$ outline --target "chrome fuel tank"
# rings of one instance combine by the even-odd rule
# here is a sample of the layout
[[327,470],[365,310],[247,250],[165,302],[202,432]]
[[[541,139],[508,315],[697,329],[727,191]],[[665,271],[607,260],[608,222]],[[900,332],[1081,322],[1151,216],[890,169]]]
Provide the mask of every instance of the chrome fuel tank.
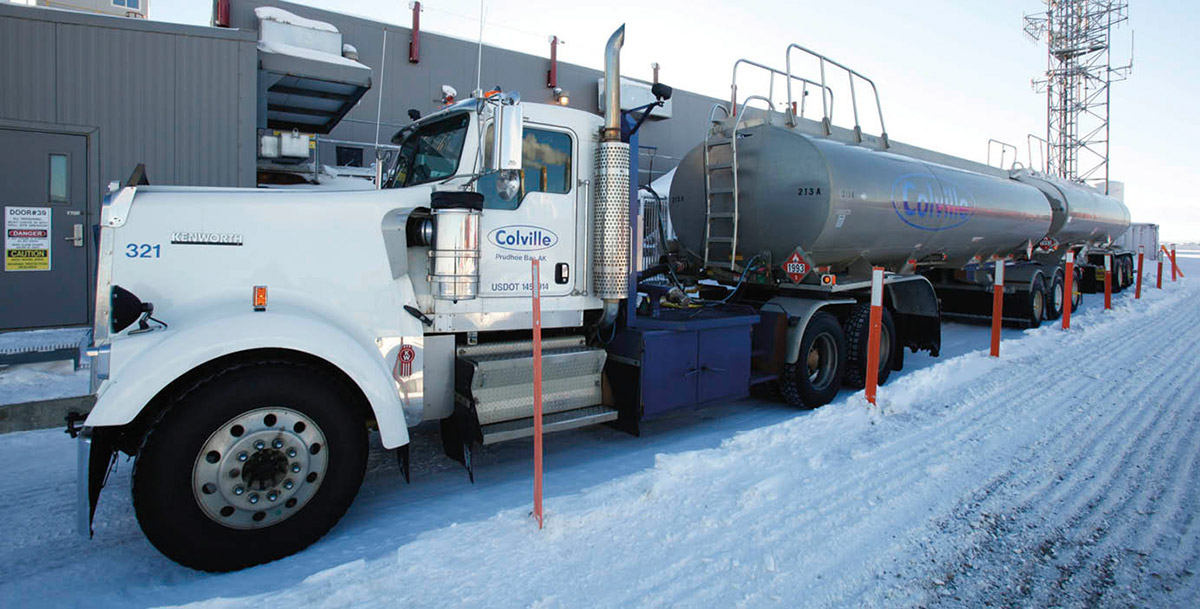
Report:
[[1106,243],[1117,238],[1127,230],[1130,224],[1130,215],[1127,207],[1120,201],[1088,186],[1047,176],[1026,170],[1020,170],[1013,174],[1014,179],[1038,188],[1049,200],[1054,216],[1052,227],[1048,235],[1063,244],[1083,244]]
[[[777,265],[799,248],[814,266],[844,267],[860,258],[870,264],[897,269],[911,259],[940,266],[959,267],[975,259],[1018,252],[1050,232],[1053,216],[1047,198],[1035,187],[1004,177],[956,168],[880,150],[807,135],[784,126],[764,123],[737,130],[738,194],[738,254],[744,260],[767,249]],[[706,223],[704,147],[703,143],[684,156],[672,184],[669,210],[681,244],[694,252],[703,252]],[[729,162],[729,146],[712,149],[710,164]],[[714,173],[713,189],[721,188]]]

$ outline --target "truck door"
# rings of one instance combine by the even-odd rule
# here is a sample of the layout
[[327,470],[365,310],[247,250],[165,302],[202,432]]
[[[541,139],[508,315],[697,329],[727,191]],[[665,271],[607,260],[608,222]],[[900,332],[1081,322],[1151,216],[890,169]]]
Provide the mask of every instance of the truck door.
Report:
[[[505,201],[497,194],[495,176],[486,176],[478,181],[478,191],[486,197],[481,222],[480,295],[488,297],[529,296],[531,292],[531,259],[539,259],[543,296],[564,296],[571,292],[579,262],[576,258],[576,182],[574,175],[578,138],[570,130],[527,124],[524,129],[521,189],[513,200]],[[490,151],[490,128],[484,150]]]

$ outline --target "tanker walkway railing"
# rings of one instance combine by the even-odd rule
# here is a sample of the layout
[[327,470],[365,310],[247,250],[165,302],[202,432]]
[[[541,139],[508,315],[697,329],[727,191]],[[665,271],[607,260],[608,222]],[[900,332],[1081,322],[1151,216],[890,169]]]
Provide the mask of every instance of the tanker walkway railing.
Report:
[[[834,91],[829,87],[823,87],[820,83],[798,76],[790,75],[786,72],[748,59],[743,58],[736,61],[733,67],[731,83],[731,102],[732,114],[737,115],[740,106],[738,99],[738,67],[743,64],[760,69],[769,73],[768,90],[767,98],[769,106],[774,110],[774,82],[777,75],[791,80],[800,81],[802,85],[798,113],[800,117],[804,118],[809,85],[823,89],[823,96],[828,95],[829,102],[828,107],[829,116],[832,116]],[[797,113],[797,108],[789,101],[789,106],[793,113]]]
[[792,84],[794,77],[792,69],[792,51],[797,50],[818,60],[820,73],[820,85],[822,89],[822,126],[826,136],[832,135],[833,131],[831,104],[824,93],[828,86],[826,79],[826,63],[839,68],[847,73],[854,124],[853,131],[855,143],[862,143],[863,139],[857,104],[855,85],[856,79],[864,81],[871,87],[874,97],[881,130],[880,139],[883,148],[888,148],[889,144],[877,88],[874,82],[851,68],[795,43],[788,45],[786,53],[787,86],[789,117],[789,125],[795,126],[796,114],[791,109],[794,103]]

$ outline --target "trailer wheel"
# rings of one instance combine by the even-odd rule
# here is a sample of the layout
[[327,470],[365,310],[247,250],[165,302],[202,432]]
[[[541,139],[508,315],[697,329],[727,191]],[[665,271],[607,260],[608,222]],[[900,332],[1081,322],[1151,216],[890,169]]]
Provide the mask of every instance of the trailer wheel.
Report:
[[1073,274],[1075,276],[1074,281],[1070,282],[1070,310],[1079,310],[1079,308],[1084,301],[1084,272],[1077,265]]
[[207,571],[231,571],[285,557],[313,544],[337,523],[355,497],[365,472],[367,448],[364,420],[352,403],[353,397],[343,385],[313,367],[274,361],[231,367],[202,380],[174,400],[145,437],[134,464],[132,490],[134,507],[144,534],[159,551],[179,564]]
[[[843,384],[854,389],[859,389],[865,387],[867,375],[866,363],[869,344],[870,304],[857,304],[852,310],[844,325],[848,350],[848,354]],[[895,351],[895,334],[894,322],[889,310],[884,306],[881,317],[881,339],[877,383],[882,386],[887,380],[891,373]]]
[[779,380],[780,390],[786,401],[791,405],[809,409],[820,407],[832,401],[840,390],[846,365],[847,351],[846,339],[840,324],[834,316],[826,312],[818,312],[809,321],[801,340],[798,361],[793,364],[786,364]]
[[1064,278],[1061,271],[1056,271],[1053,277],[1047,296],[1046,320],[1055,320],[1060,318],[1062,314],[1066,296],[1065,291]]
[[1031,282],[1029,291],[1027,308],[1024,316],[1029,327],[1038,327],[1046,317],[1047,313],[1047,307],[1046,288],[1044,278],[1041,274],[1037,274]]

